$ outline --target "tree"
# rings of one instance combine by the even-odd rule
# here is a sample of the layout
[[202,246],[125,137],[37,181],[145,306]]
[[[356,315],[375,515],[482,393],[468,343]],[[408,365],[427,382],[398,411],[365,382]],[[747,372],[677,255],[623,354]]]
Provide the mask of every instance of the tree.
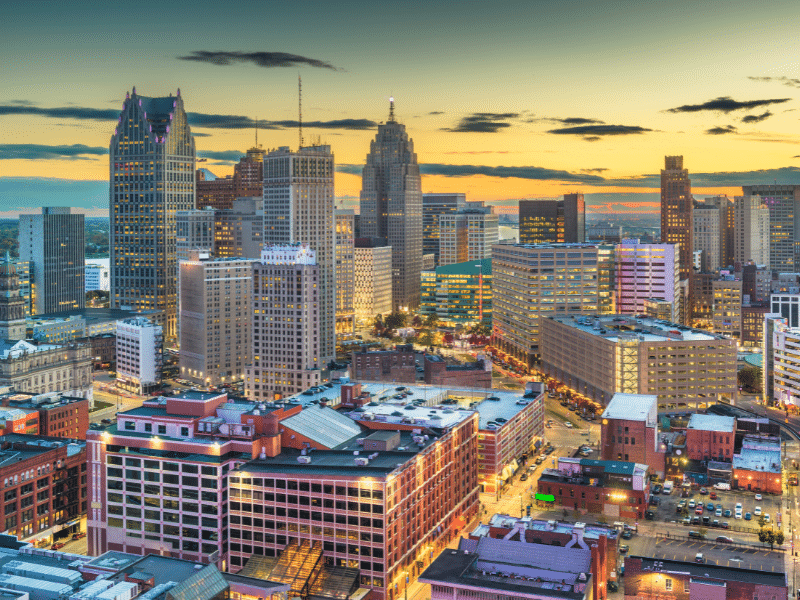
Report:
[[398,329],[405,326],[408,318],[408,314],[401,312],[393,312],[386,316],[385,321],[385,327],[389,329]]
[[758,521],[759,526],[763,529],[764,528],[766,523],[764,515],[763,514],[759,516]]
[[438,316],[433,313],[427,315],[424,323],[426,327],[433,328],[437,327],[439,322]]
[[434,335],[429,329],[423,329],[420,333],[417,339],[419,344],[426,347],[434,346]]
[[705,539],[707,533],[707,529],[702,527],[698,529],[698,534],[701,538]]
[[779,530],[775,532],[774,537],[774,543],[779,546],[783,544],[785,540],[785,539],[783,531]]
[[761,389],[762,383],[762,371],[760,368],[753,366],[748,366],[739,370],[737,375],[739,386],[750,392],[757,392]]

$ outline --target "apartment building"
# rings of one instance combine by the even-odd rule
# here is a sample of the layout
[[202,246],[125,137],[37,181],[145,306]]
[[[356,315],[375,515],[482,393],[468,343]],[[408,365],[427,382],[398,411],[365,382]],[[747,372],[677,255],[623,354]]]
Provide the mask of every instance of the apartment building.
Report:
[[614,287],[616,311],[621,314],[632,315],[643,315],[647,313],[647,300],[658,299],[672,304],[673,312],[668,319],[674,322],[678,317],[680,289],[679,280],[679,255],[674,244],[642,244],[639,239],[624,239],[615,249]]
[[742,281],[731,276],[726,276],[719,280],[713,281],[712,286],[714,299],[712,317],[712,332],[741,340],[742,328]]
[[438,265],[442,266],[464,262],[491,258],[492,246],[499,242],[498,216],[491,213],[489,206],[482,209],[473,208],[453,213],[447,213],[439,215],[439,242]]

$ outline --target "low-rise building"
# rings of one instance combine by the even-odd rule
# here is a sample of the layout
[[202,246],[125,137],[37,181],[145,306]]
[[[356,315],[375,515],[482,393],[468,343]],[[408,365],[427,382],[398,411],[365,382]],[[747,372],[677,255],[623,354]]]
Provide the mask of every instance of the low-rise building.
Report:
[[91,400],[93,396],[92,363],[91,348],[89,344],[74,342],[67,344],[53,344],[41,343],[34,340],[9,340],[0,342],[0,386],[6,386],[17,391],[33,393],[61,392],[69,396],[79,396]]
[[763,329],[765,316],[771,311],[768,303],[756,304],[750,304],[744,303],[741,308],[742,322],[742,331],[741,342],[742,346],[749,348],[761,348],[763,337]]
[[656,473],[663,476],[665,467],[665,451],[659,447],[658,413],[658,397],[654,395],[646,395],[617,393],[612,398],[602,415],[601,424],[601,442],[599,452],[601,459],[609,461],[618,460],[646,464]]
[[56,392],[37,394],[18,392],[13,392],[8,394],[0,395],[0,405],[26,411],[35,415],[38,426],[36,431],[29,431],[31,424],[27,426],[25,433],[31,433],[54,437],[76,439],[86,439],[86,433],[89,428],[89,401],[81,397],[73,397]]
[[98,260],[86,259],[85,264],[85,292],[98,291],[110,291],[110,278],[109,259],[102,259]]
[[695,413],[690,416],[686,432],[686,453],[688,458],[692,460],[714,460],[722,462],[731,462],[734,452],[736,425],[736,418],[727,416]]
[[424,357],[424,379],[426,384],[438,386],[471,387],[490,389],[492,385],[492,361],[486,356],[479,357],[475,362],[470,362],[454,365],[449,364],[440,356],[427,353]]
[[394,350],[383,350],[367,351],[366,347],[360,351],[351,353],[351,378],[358,381],[376,381],[406,383],[414,383],[416,379],[416,364],[415,359],[416,355],[412,345],[397,345]]
[[646,512],[650,485],[650,473],[647,465],[632,462],[571,458],[559,457],[557,469],[544,469],[537,486],[537,493],[553,497],[545,502],[559,509],[574,510],[583,514],[588,513],[602,514],[608,517],[618,517],[641,520]]
[[700,600],[735,600],[755,598],[768,598],[778,600],[788,600],[788,590],[785,573],[724,566],[703,562],[702,563],[638,556],[630,556],[625,559],[624,598],[629,599]]
[[78,338],[76,341],[80,343],[87,343],[90,345],[95,369],[104,368],[114,370],[116,361],[116,332],[96,335],[91,337]]
[[38,412],[34,410],[27,410],[16,408],[0,409],[0,435],[4,435],[12,433],[35,435],[39,434],[39,421]]
[[782,478],[781,447],[780,438],[768,436],[750,436],[746,435],[743,440],[740,453],[733,456],[733,477],[735,488],[758,491],[774,494],[782,494]]

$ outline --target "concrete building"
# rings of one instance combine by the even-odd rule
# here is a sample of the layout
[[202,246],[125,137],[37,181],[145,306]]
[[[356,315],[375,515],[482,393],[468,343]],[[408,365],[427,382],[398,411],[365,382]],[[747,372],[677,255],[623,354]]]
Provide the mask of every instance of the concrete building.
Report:
[[137,311],[125,309],[95,308],[83,308],[83,309],[38,315],[26,319],[26,337],[49,343],[65,343],[88,337],[93,337],[105,334],[115,334],[117,322],[126,318],[145,317],[158,324],[163,324],[163,312],[154,310]]
[[22,294],[16,265],[7,251],[4,259],[0,264],[0,341],[11,340],[20,340],[26,338],[26,299]]
[[317,282],[317,333],[320,364],[324,365],[335,356],[336,290],[335,269],[334,178],[334,158],[329,145],[302,147],[294,153],[286,146],[270,152],[264,156],[264,246],[275,245],[305,244],[314,252]]
[[723,336],[644,318],[583,316],[550,316],[542,319],[541,327],[542,359],[541,367],[544,372],[597,402],[607,404],[616,393],[658,395],[659,411],[687,405],[703,407],[719,402],[735,403],[738,390],[736,363],[737,357],[737,342]]
[[742,280],[742,298],[744,305],[748,302],[753,303],[768,303],[770,298],[771,291],[772,277],[771,271],[766,267],[757,265],[753,263],[750,263],[741,265],[741,269],[734,274]]
[[[665,168],[661,172],[661,243],[678,245],[680,274],[678,278],[682,281],[687,281],[689,302],[685,312],[690,315],[693,300],[692,269],[692,255],[694,247],[693,238],[693,199],[691,191],[691,182],[688,175],[688,170],[683,169],[683,156],[666,156],[665,161]],[[684,319],[682,323],[688,323],[688,319]]]
[[653,472],[663,476],[665,469],[665,451],[660,448],[658,422],[658,397],[654,395],[615,393],[611,399],[602,415],[601,426],[601,437],[599,455],[602,460],[634,462],[648,465]]
[[21,214],[19,220],[19,252],[20,260],[29,262],[31,293],[31,314],[37,314],[83,308],[85,304],[85,249],[84,214],[74,213],[70,207],[43,207],[40,214]]
[[[768,263],[771,270],[779,272],[794,272],[798,270],[800,249],[800,195],[800,185],[771,184],[742,186],[743,197],[759,196],[761,202],[767,206],[770,212],[769,237],[770,257]],[[745,200],[746,203],[755,204],[757,200]]]
[[396,346],[394,350],[381,350],[367,351],[365,347],[360,351],[351,353],[351,377],[357,381],[376,381],[404,383],[414,383],[416,379],[416,365],[415,360],[416,354],[411,344]]
[[24,300],[24,304],[25,318],[30,317],[32,308],[31,303],[30,270],[30,263],[27,261],[17,260],[11,260],[9,256],[6,257],[6,262],[11,262],[15,269],[20,293]]
[[498,243],[498,216],[491,213],[489,206],[482,209],[469,209],[453,213],[441,214],[439,218],[439,227],[440,245],[438,262],[440,266],[476,260],[490,259],[492,246]]
[[25,433],[61,438],[84,439],[89,428],[89,403],[86,398],[78,397],[72,397],[56,392],[40,394],[23,393],[14,391],[0,396],[0,402],[3,406],[32,412],[37,418],[38,425],[35,431],[25,431]]
[[694,413],[690,417],[686,432],[686,456],[691,460],[711,460],[723,462],[732,462],[734,453],[736,426],[736,418],[718,415]]
[[724,238],[720,238],[721,218],[725,217],[720,214],[721,210],[712,203],[696,202],[694,206],[692,222],[693,228],[693,252],[701,252],[701,271],[718,271],[721,265],[722,252],[721,248],[724,244]]
[[491,389],[492,385],[492,362],[484,356],[473,362],[469,362],[457,365],[449,365],[441,356],[429,354],[424,356],[424,379],[426,384],[438,386],[469,387]]
[[161,380],[163,360],[163,332],[162,327],[143,317],[138,317],[118,321],[116,331],[117,385],[138,394],[144,394],[148,393],[157,387]]
[[725,276],[721,279],[714,281],[712,285],[714,300],[712,316],[712,332],[741,340],[742,324],[742,281],[731,276]]
[[253,300],[252,363],[245,368],[245,391],[248,398],[258,400],[273,400],[305,390],[320,383],[320,370],[324,367],[321,346],[324,336],[321,329],[320,288],[320,269],[317,263],[315,251],[306,245],[293,244],[281,246],[265,246],[260,261],[253,266]]
[[354,308],[356,320],[360,323],[370,322],[376,315],[389,315],[392,311],[392,248],[387,246],[374,246],[368,239],[360,239],[355,242],[354,255]]
[[216,217],[216,211],[209,207],[202,209],[177,211],[175,216],[176,226],[176,255],[178,261],[187,260],[196,252],[210,255],[214,255],[216,246],[214,237]]
[[337,341],[352,339],[355,333],[355,317],[354,298],[355,294],[354,255],[354,210],[348,210],[340,209],[335,211],[335,222],[336,316],[336,333]]
[[613,307],[613,278],[603,271],[613,272],[614,247],[591,244],[551,244],[531,245],[519,244],[515,245],[498,245],[493,248],[492,267],[493,303],[493,341],[500,350],[529,365],[537,360],[542,351],[539,332],[540,317],[556,314],[592,314],[603,308],[603,301],[609,301]]
[[386,239],[387,245],[392,247],[392,301],[395,309],[402,307],[414,310],[418,308],[420,301],[420,274],[422,266],[423,242],[422,201],[421,182],[413,140],[409,138],[404,125],[394,119],[394,102],[392,98],[388,122],[379,125],[376,137],[371,143],[362,174],[363,181],[360,199],[360,236]]
[[583,194],[566,194],[561,198],[542,198],[530,200],[520,200],[519,205],[519,243],[524,244],[567,243],[580,243],[585,241],[585,204]]
[[[230,500],[230,571],[238,572],[256,550],[266,558],[300,550],[336,566],[360,570],[359,583],[378,600],[400,599],[435,554],[446,547],[465,525],[479,514],[476,455],[478,416],[475,412],[414,409],[414,425],[390,414],[401,406],[387,406],[386,421],[363,419],[356,422],[367,431],[333,426],[323,432],[320,427],[329,408],[311,407],[285,421],[297,419],[296,428],[307,438],[324,440],[327,449],[316,447],[310,454],[302,442],[273,456],[264,454],[238,467],[229,474]],[[421,429],[435,434],[414,433]]]
[[630,556],[625,559],[624,598],[657,598],[665,600],[735,600],[743,598],[774,598],[778,600],[788,600],[788,590],[785,573],[735,567],[719,566],[715,564],[702,563],[636,556]]
[[177,299],[176,212],[195,208],[195,144],[188,125],[181,95],[154,98],[137,95],[135,88],[132,94],[127,94],[110,146],[110,254],[111,276],[110,307],[115,308],[130,307],[136,310],[155,309],[165,314],[164,334],[168,339],[177,337]]
[[4,533],[17,536],[19,540],[30,540],[34,538],[48,542],[77,530],[81,515],[87,512],[86,443],[43,435],[8,434],[0,437],[0,478],[4,483]]
[[180,369],[181,377],[203,387],[214,386],[243,380],[246,366],[251,363],[253,311],[252,305],[253,261],[246,258],[218,258],[180,261]]
[[[771,382],[772,392],[767,398],[783,405],[796,407],[800,406],[800,328],[790,326],[785,320],[779,318],[770,323],[772,331],[771,344],[764,348],[765,364],[773,367],[772,371],[768,368],[764,370],[764,379],[768,379],[770,371],[772,372]],[[765,336],[768,332],[768,327],[765,323]],[[766,353],[771,350],[769,357]]]
[[770,269],[770,207],[756,194],[743,196],[735,196],[734,201],[735,224],[734,233],[734,258],[737,263],[744,264],[751,260],[758,265],[763,265]]
[[614,289],[616,311],[621,314],[632,315],[643,315],[647,313],[646,302],[650,299],[657,298],[672,305],[673,311],[668,320],[674,322],[680,316],[676,313],[679,306],[680,287],[679,282],[679,255],[674,244],[643,244],[637,239],[625,239],[615,249]]
[[187,260],[196,251],[218,258],[227,257],[259,258],[263,246],[264,226],[263,199],[259,198],[243,197],[232,200],[232,208],[213,210],[206,208],[202,210],[180,211],[176,213],[176,228],[177,234],[176,249],[179,260]]
[[796,328],[800,327],[800,293],[773,293],[770,297],[771,312],[776,313],[785,319],[788,326],[792,328]]
[[600,514],[613,518],[626,518],[634,520],[643,520],[650,492],[650,471],[648,465],[625,461],[609,461],[589,459],[558,457],[557,469],[544,468],[537,485],[537,493],[550,496],[554,499],[547,503],[555,510],[567,509],[577,511],[583,514],[589,513]]
[[481,323],[491,326],[492,320],[492,261],[488,258],[477,261],[472,261],[437,267],[434,271],[423,271],[421,277],[421,287],[422,295],[419,313],[426,315],[435,315],[443,324],[450,325]]
[[96,291],[110,291],[110,267],[107,259],[86,259],[85,264],[85,292]]
[[422,266],[421,271],[429,271],[434,270],[436,266],[436,262],[435,255],[431,254],[423,254],[422,261]]
[[423,241],[423,255],[430,254],[435,255],[435,265],[439,265],[440,231],[439,220],[442,215],[459,212],[465,209],[467,205],[466,196],[462,193],[424,193],[422,197]]

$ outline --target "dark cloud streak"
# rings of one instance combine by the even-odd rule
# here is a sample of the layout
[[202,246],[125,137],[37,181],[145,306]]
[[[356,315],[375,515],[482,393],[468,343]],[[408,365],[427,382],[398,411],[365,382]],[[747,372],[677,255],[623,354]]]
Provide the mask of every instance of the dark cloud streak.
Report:
[[455,127],[449,128],[442,128],[441,131],[456,132],[485,133],[496,133],[503,129],[510,127],[511,125],[508,121],[519,117],[519,113],[474,113],[474,114],[463,117]]
[[750,76],[747,78],[753,81],[766,82],[777,82],[789,87],[795,87],[800,88],[800,79],[796,78],[790,78],[786,76],[770,77],[772,76]]
[[15,144],[0,144],[0,160],[11,160],[15,159],[28,160],[50,160],[55,159],[78,160],[88,160],[95,156],[102,156],[108,154],[108,149],[100,147],[90,147],[82,144],[66,145]]
[[601,125],[585,125],[548,130],[547,133],[558,135],[569,135],[582,136],[587,141],[596,141],[605,136],[635,135],[653,131],[652,129],[646,128],[640,126],[612,125],[603,124]]
[[719,126],[708,129],[704,132],[708,135],[717,135],[734,134],[738,133],[737,128],[731,125],[725,126]]
[[719,112],[727,114],[734,111],[743,110],[748,110],[759,107],[788,102],[791,98],[767,99],[760,100],[738,101],[728,96],[715,98],[701,104],[685,105],[665,110],[666,112],[673,113],[691,113],[705,111]]
[[768,111],[767,111],[759,115],[747,115],[742,118],[742,122],[749,124],[762,122],[771,116],[774,114]]
[[227,66],[239,63],[250,63],[263,68],[275,68],[294,67],[303,65],[337,71],[341,70],[330,63],[316,59],[282,52],[252,52],[230,51],[193,51],[189,55],[176,57],[180,60],[191,61],[211,64],[219,66]]

